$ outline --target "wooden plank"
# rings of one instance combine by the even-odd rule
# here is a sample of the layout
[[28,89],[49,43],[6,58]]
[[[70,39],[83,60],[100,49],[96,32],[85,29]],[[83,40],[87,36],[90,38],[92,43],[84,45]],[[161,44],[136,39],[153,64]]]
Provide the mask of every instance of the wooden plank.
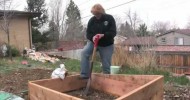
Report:
[[[149,98],[156,98],[152,100],[159,100],[158,98],[162,99],[163,93],[163,89],[162,91],[163,85],[163,77],[159,75],[111,75],[97,74],[93,74],[92,76],[92,80],[91,84],[92,88],[109,93],[117,96],[121,96],[117,99],[119,100],[123,99],[128,100],[149,100]],[[74,75],[76,76],[70,76],[66,78],[64,79],[66,80],[54,79],[48,79],[31,82],[29,82],[29,96],[31,100],[81,100],[80,98],[74,97],[61,92],[63,92],[79,89],[80,88],[86,86],[86,81],[82,80],[79,80],[79,75]]]
[[147,84],[144,85],[136,89],[125,95],[121,97],[116,99],[117,100],[163,100],[163,76],[161,76],[157,78]]
[[91,84],[92,83],[91,85],[93,89],[95,89],[111,94],[118,96],[121,96],[133,90],[138,87],[140,87],[140,85],[126,82],[115,80],[105,77],[98,76],[94,75],[92,75],[92,80]]
[[64,79],[65,80],[59,79],[49,79],[41,80],[33,82],[31,83],[39,84],[37,85],[43,86],[56,91],[62,92],[66,92],[82,88],[86,86],[87,80],[83,80],[79,79],[79,75],[72,75],[74,76],[69,76]]
[[41,86],[31,82],[29,82],[29,96],[30,100],[82,100],[82,99],[75,97],[65,94],[62,93],[48,88]]
[[92,77],[92,88],[106,92],[112,94],[120,96],[125,94],[135,89],[136,88],[149,82],[155,78],[159,76],[155,75],[113,75],[97,74],[93,74]]
[[[159,76],[161,75],[133,75],[119,74],[115,75],[101,74],[94,74],[96,73],[92,74],[95,76],[104,77],[115,80],[127,82],[129,83],[129,82],[141,84],[141,83],[144,84],[152,80],[153,80]],[[139,81],[140,80],[142,81]]]

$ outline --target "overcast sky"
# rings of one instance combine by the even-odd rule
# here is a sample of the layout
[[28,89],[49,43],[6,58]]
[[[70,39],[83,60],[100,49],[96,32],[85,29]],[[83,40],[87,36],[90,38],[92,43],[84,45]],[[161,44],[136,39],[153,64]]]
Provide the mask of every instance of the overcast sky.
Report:
[[[188,21],[190,21],[190,10],[189,12],[190,6],[190,0],[137,0],[135,1],[130,3],[113,9],[106,11],[106,13],[111,14],[116,17],[118,18],[118,17],[122,19],[122,21],[125,21],[126,17],[126,14],[125,14],[130,8],[131,10],[131,12],[137,12],[137,13],[143,22],[144,22],[150,27],[154,21],[162,21],[166,22],[167,21],[171,23],[172,24],[176,24],[178,27],[183,28],[187,25]],[[74,1],[78,6],[81,12],[81,16],[84,17],[90,15],[91,15],[90,10],[92,6],[96,3],[98,3],[102,4],[105,9],[107,9],[117,5],[125,3],[132,0],[74,0]],[[23,10],[26,5],[26,1],[24,0],[15,0],[19,6],[17,9],[19,10]],[[82,19],[82,20],[85,24],[89,19],[90,17]],[[48,4],[50,0],[46,0],[47,4]],[[65,1],[67,0],[62,0]]]

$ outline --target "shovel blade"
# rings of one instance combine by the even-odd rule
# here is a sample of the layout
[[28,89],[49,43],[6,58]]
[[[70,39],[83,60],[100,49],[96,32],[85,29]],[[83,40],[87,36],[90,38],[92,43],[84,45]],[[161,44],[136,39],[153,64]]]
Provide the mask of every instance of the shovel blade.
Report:
[[86,86],[84,93],[84,95],[86,95],[87,96],[90,88],[91,80],[92,79],[89,79]]

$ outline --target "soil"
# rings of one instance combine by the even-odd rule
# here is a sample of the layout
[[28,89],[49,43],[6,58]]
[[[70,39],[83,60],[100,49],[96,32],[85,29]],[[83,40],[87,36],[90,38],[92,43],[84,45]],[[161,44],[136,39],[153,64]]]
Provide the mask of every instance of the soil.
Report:
[[0,74],[0,91],[3,91],[15,94],[22,97],[23,96],[23,92],[27,92],[28,88],[28,81],[43,79],[50,78],[50,76],[52,72],[52,70],[44,69],[19,69],[19,70],[12,72],[11,72],[7,74]]
[[114,100],[119,97],[112,95],[105,93],[104,92],[92,89],[89,90],[89,94],[87,96],[83,94],[85,89],[86,88],[74,91],[68,92],[67,93],[67,94],[80,98],[87,100]]
[[165,84],[164,89],[164,100],[190,100],[190,86],[183,86],[171,84]]

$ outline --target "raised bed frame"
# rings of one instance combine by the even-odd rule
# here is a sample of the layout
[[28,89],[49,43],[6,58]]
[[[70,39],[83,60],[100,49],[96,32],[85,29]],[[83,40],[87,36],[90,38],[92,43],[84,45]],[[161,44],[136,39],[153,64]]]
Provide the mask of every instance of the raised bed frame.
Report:
[[[105,92],[119,97],[115,100],[163,100],[163,76],[159,75],[112,75],[96,74],[92,74],[91,88]],[[87,81],[78,79],[79,75],[72,75],[74,76],[69,76],[64,79],[65,80],[57,79],[47,79],[35,81],[32,81],[28,83],[29,87],[29,96],[30,100],[83,100],[81,99],[67,94],[63,92],[66,92],[75,90],[86,87],[85,86]]]

